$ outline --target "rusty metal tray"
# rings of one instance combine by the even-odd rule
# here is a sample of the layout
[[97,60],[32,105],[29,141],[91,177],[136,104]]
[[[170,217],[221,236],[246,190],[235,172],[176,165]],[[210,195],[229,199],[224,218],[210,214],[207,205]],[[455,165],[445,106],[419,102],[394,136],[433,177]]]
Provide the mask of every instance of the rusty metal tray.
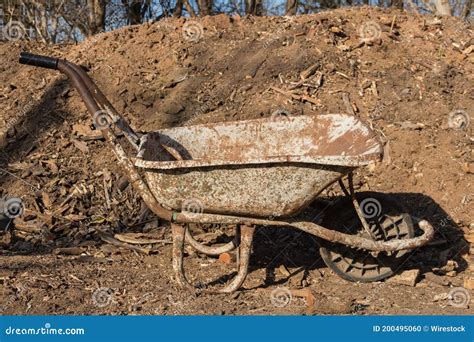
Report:
[[156,199],[166,207],[176,210],[190,206],[201,212],[259,216],[283,216],[293,214],[310,202],[326,187],[355,168],[381,158],[382,146],[373,132],[357,118],[346,114],[327,114],[319,115],[271,118],[172,128],[149,133],[142,137],[139,152],[134,166],[146,169],[145,177]]

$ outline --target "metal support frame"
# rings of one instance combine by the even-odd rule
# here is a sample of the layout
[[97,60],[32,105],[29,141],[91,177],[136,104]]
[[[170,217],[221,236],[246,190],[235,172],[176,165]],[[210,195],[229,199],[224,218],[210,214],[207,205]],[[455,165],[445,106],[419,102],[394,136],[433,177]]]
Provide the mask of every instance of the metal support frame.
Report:
[[230,293],[234,292],[241,287],[247,276],[253,238],[255,227],[243,225],[241,228],[239,250],[239,258],[237,275],[235,277],[227,286],[222,289],[218,290],[196,287],[190,284],[185,275],[184,268],[184,245],[186,234],[188,227],[185,225],[173,223],[171,224],[173,239],[173,269],[178,283],[185,288],[194,292],[217,293]]

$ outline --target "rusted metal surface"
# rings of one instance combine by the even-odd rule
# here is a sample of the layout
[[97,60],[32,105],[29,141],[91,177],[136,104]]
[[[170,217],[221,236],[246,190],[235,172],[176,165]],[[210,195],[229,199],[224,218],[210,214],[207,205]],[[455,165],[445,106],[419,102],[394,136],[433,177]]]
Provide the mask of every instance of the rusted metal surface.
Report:
[[178,282],[183,287],[195,292],[216,293],[230,293],[234,292],[241,287],[247,275],[255,227],[243,225],[241,228],[239,250],[239,258],[237,275],[235,277],[227,286],[222,289],[216,290],[205,288],[196,288],[188,282],[184,273],[184,252],[184,243],[187,229],[185,225],[183,225],[172,223],[173,245],[173,269]]
[[[353,174],[349,173],[348,177],[349,189],[349,195],[351,198],[353,206],[360,221],[366,233],[374,240],[376,240],[376,236],[375,235],[370,228],[370,226],[365,217],[360,207],[359,202],[356,197],[356,194],[354,190],[353,183]],[[347,189],[345,188],[344,184],[341,179],[340,185],[343,190],[344,193],[347,193]]]
[[145,177],[153,194],[158,201],[168,208],[179,211],[193,211],[197,213],[204,212],[237,215],[245,215],[265,217],[274,216],[283,216],[293,214],[308,204],[324,189],[333,182],[352,170],[351,168],[325,166],[305,164],[286,164],[266,165],[233,166],[184,170],[146,170]]
[[[58,63],[58,69],[61,64],[67,65],[67,67],[71,68],[77,73],[84,83],[93,97],[102,109],[101,110],[107,113],[110,117],[110,122],[112,125],[112,121],[124,134],[134,148],[138,150],[139,139],[138,137],[128,124],[126,120],[122,116],[109,101],[89,76],[81,67],[77,65],[64,60],[65,61],[60,60]],[[117,118],[117,120],[113,120],[113,117]],[[97,112],[93,113],[97,115]]]
[[[304,163],[335,166],[354,167],[364,165],[373,160],[380,160],[383,152],[381,144],[375,134],[357,118],[346,114],[326,114],[290,117],[279,119],[270,118],[173,128],[150,133],[142,138],[140,149],[135,165],[142,168],[162,170],[216,166],[285,163]],[[167,146],[179,153],[180,159],[164,151],[160,146]]]
[[184,273],[184,267],[183,263],[184,253],[184,244],[187,227],[183,225],[173,223],[171,224],[172,232],[173,243],[172,256],[172,265],[176,279],[179,285],[191,291],[195,291],[195,287],[190,284],[187,280]]
[[423,232],[421,236],[410,239],[399,239],[387,241],[376,241],[359,236],[346,234],[333,230],[325,228],[313,222],[301,221],[286,221],[244,217],[225,215],[205,214],[180,213],[176,215],[176,222],[187,223],[195,222],[204,223],[238,224],[243,223],[250,225],[271,226],[281,226],[292,227],[301,230],[328,241],[343,244],[357,248],[361,248],[373,251],[385,251],[389,252],[416,248],[424,245],[432,239],[434,235],[434,230],[431,224],[427,220],[422,220],[418,223],[419,227]]
[[209,256],[218,256],[222,254],[230,252],[239,247],[240,241],[240,227],[235,228],[235,236],[233,240],[224,245],[215,247],[211,246],[207,246],[198,242],[190,233],[189,229],[186,230],[186,241],[195,249],[200,252]]
[[291,226],[329,241],[372,251],[385,251],[389,252],[416,248],[424,245],[432,239],[434,235],[434,230],[431,224],[425,220],[421,220],[418,224],[423,233],[421,236],[409,239],[396,239],[388,241],[376,241],[355,235],[350,235],[341,233],[334,230],[327,229],[323,227],[310,222],[296,222],[291,224]]
[[175,210],[187,210],[186,203],[193,201],[196,212],[259,216],[287,216],[296,213],[307,205],[326,187],[358,166],[381,157],[382,148],[373,132],[355,117],[342,114],[328,114],[316,116],[302,116],[279,119],[263,119],[175,128],[147,134],[142,139],[138,156],[135,165],[146,169],[145,177],[156,199],[166,207]]

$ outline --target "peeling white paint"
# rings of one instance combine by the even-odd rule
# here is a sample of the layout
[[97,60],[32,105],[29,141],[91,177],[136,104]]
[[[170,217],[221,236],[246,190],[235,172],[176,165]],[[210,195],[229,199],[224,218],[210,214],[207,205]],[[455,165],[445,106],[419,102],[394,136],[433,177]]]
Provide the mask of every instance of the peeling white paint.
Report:
[[[324,114],[326,115],[289,117],[283,121],[276,121],[268,118],[262,119],[172,128],[150,133],[143,138],[136,163],[137,167],[156,169],[167,169],[225,165],[266,164],[271,163],[294,162],[331,165],[354,166],[366,165],[369,161],[380,159],[382,151],[381,146],[373,132],[357,118],[346,114]],[[160,154],[162,141],[170,143],[182,158],[178,160]]]
[[329,127],[328,131],[329,143],[331,143],[335,141],[346,134],[351,133],[355,135],[359,134],[362,136],[368,136],[369,132],[368,128],[358,119],[354,116],[337,114],[333,114],[334,117],[331,119],[332,123]]

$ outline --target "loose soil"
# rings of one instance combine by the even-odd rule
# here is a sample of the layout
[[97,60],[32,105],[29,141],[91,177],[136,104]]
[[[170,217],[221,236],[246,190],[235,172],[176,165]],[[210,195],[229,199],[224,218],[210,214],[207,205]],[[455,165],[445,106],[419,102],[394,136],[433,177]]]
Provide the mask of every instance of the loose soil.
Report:
[[[32,42],[0,43],[0,87],[1,197],[21,197],[26,210],[0,237],[0,309],[2,314],[196,314],[217,315],[272,314],[474,314],[473,308],[452,306],[447,295],[452,288],[463,286],[470,260],[469,245],[464,236],[474,231],[474,140],[468,118],[474,108],[473,27],[459,20],[365,7],[357,9],[343,9],[296,17],[244,17],[219,15],[195,20],[168,19],[100,34],[75,45],[47,46]],[[111,150],[99,139],[90,139],[92,122],[78,94],[59,73],[19,65],[17,61],[21,51],[58,56],[83,65],[116,107],[138,132],[185,125],[266,117],[283,110],[289,115],[353,112],[377,131],[386,144],[384,162],[357,171],[355,188],[359,191],[376,191],[406,205],[411,216],[428,219],[436,229],[434,242],[413,252],[402,268],[421,271],[415,286],[403,285],[397,278],[375,283],[350,283],[338,277],[324,265],[318,251],[320,242],[308,235],[290,229],[265,227],[258,230],[251,259],[250,274],[241,291],[233,295],[189,295],[176,286],[171,267],[171,247],[167,242],[144,245],[148,255],[104,243],[97,232],[122,233],[145,233],[170,241],[170,227],[148,212],[135,192],[128,186]],[[187,249],[186,267],[191,279],[202,284],[225,282],[234,270],[230,265]],[[274,301],[276,290],[309,288],[317,299],[309,311],[302,298],[293,297],[288,304]],[[231,232],[227,226],[192,227],[203,242],[218,243],[229,240]],[[182,31],[186,22],[203,29],[197,40],[187,40]],[[364,27],[373,27],[375,22],[376,36],[362,45]],[[326,200],[342,195],[334,186],[321,196]],[[456,110],[465,124],[458,129],[450,118]],[[301,73],[315,65],[312,76],[302,82]]]

